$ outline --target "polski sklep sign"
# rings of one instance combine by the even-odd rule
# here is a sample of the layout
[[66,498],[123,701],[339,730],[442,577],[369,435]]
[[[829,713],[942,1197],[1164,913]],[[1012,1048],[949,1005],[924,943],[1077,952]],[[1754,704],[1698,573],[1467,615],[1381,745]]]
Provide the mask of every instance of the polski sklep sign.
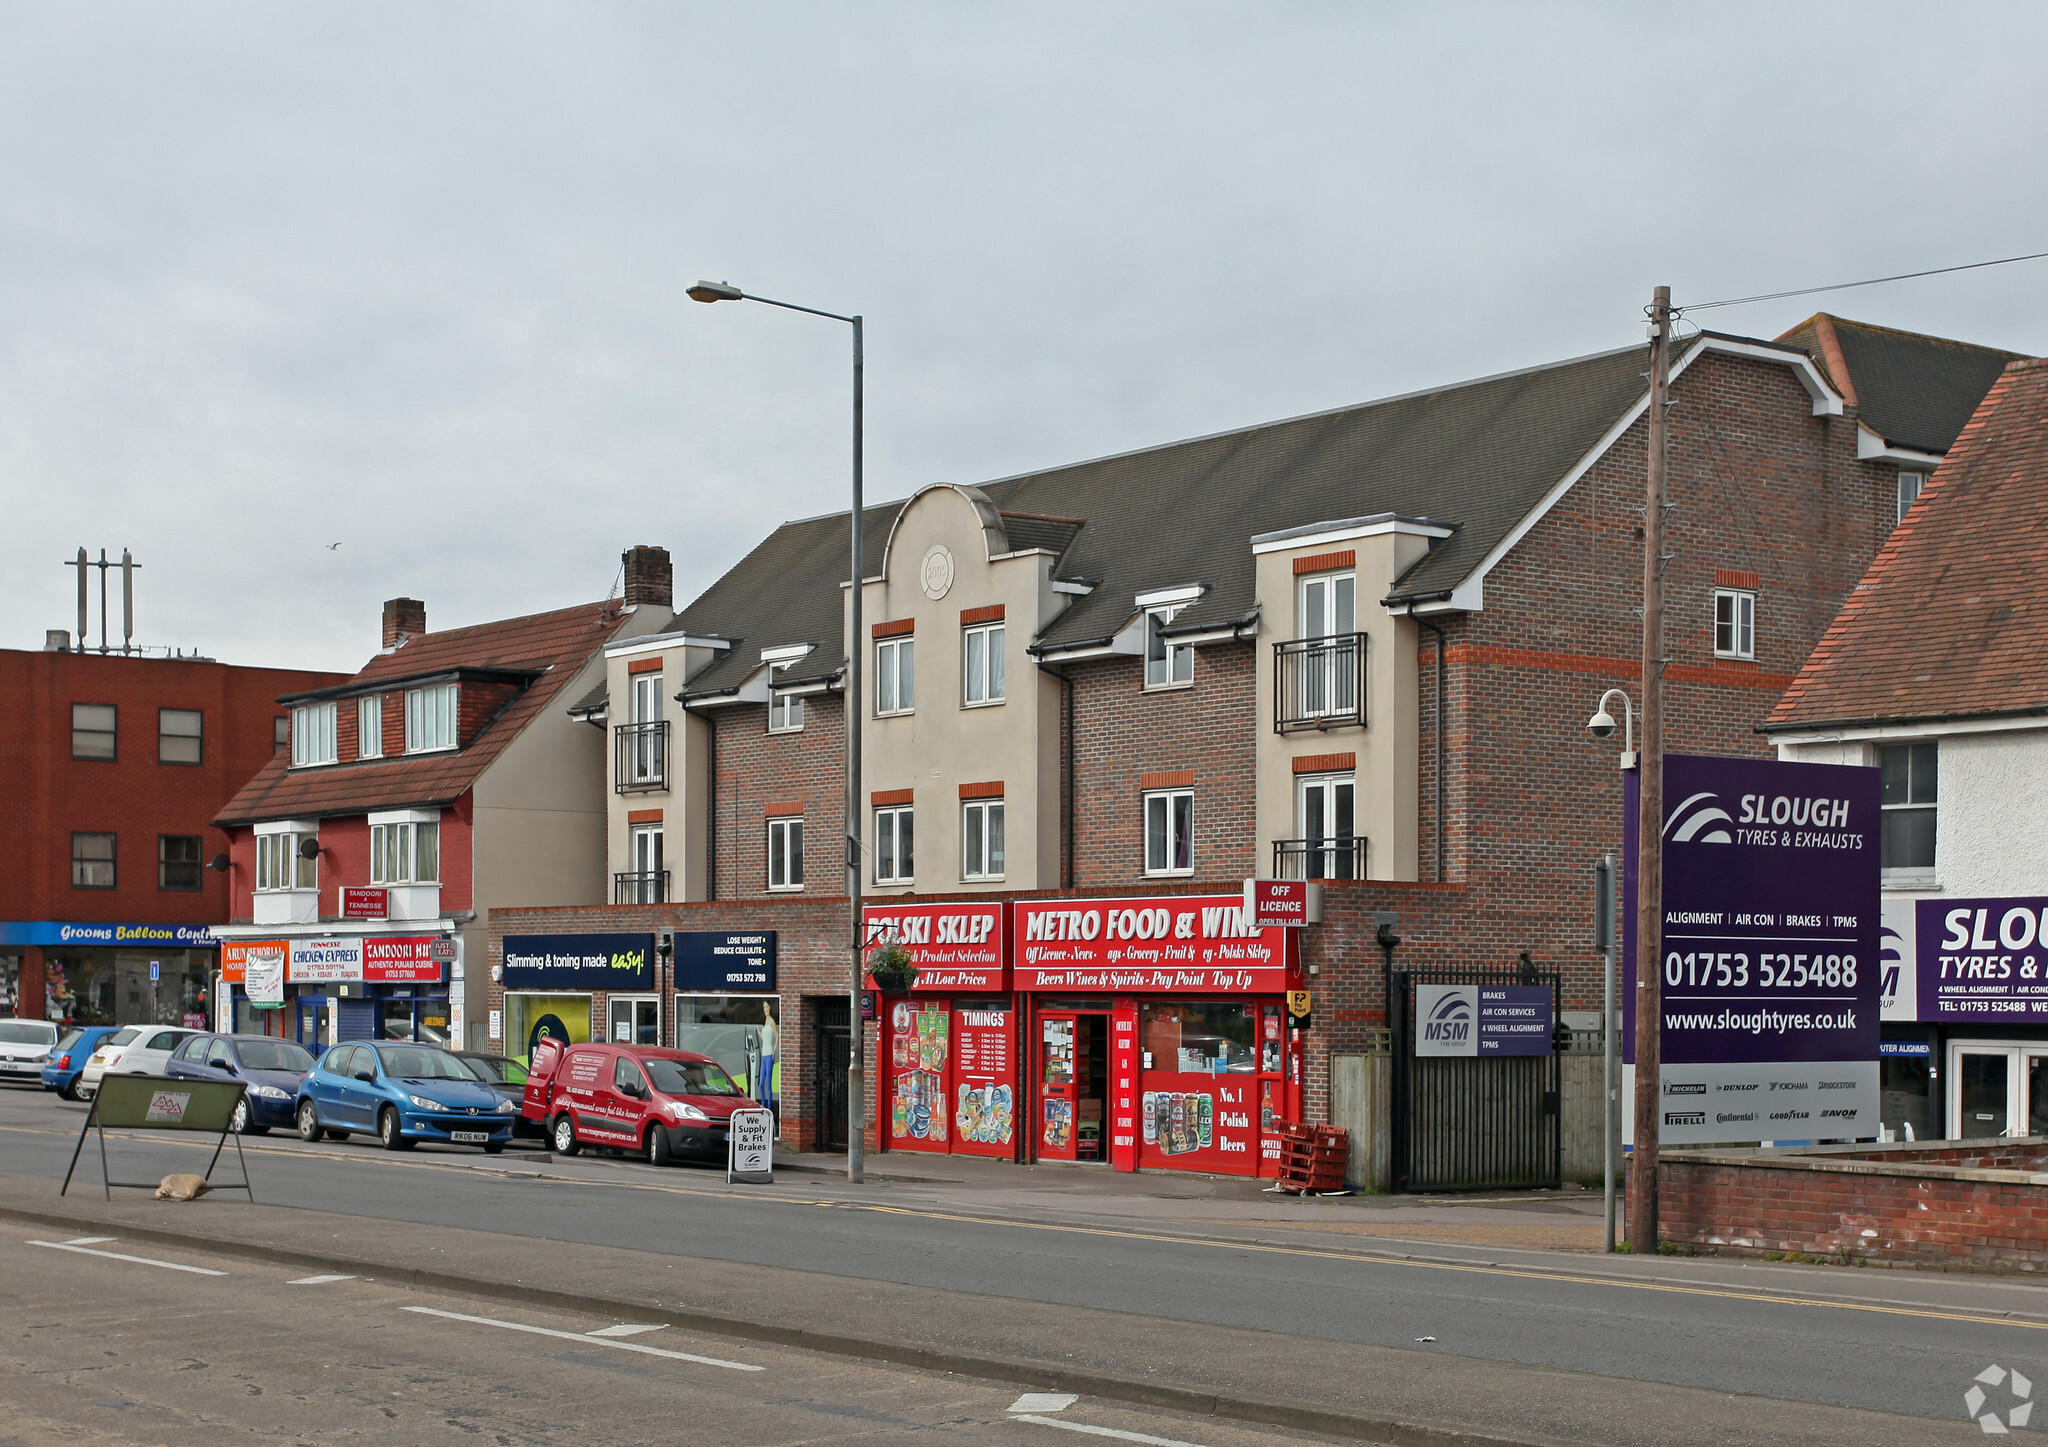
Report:
[[[1667,755],[1664,776],[1661,1140],[1673,1144],[1875,1137],[1879,1125],[1878,1052],[1880,990],[1879,775],[1875,768]],[[1634,1061],[1638,775],[1626,779],[1625,1058]]]
[[1549,987],[1478,985],[1416,985],[1415,1055],[1423,1057],[1463,1057],[1549,1055],[1553,1049],[1554,999]]
[[1884,1020],[2019,1025],[2048,1024],[2048,897],[1889,899],[1884,904]]

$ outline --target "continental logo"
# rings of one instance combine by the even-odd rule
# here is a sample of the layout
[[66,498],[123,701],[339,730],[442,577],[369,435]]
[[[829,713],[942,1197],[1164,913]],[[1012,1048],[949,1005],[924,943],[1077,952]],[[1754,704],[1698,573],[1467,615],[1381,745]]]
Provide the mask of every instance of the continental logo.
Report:
[[1759,1117],[1756,1111],[1738,1113],[1732,1112],[1720,1112],[1715,1115],[1716,1124],[1755,1122]]

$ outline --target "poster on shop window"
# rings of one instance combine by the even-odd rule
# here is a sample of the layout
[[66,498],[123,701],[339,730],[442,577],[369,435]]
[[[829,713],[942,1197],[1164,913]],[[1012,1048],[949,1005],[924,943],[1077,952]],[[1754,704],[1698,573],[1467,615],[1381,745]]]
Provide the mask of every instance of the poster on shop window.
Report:
[[1259,1078],[1260,1055],[1264,1054],[1256,1003],[1202,1003],[1143,1004],[1140,1009],[1141,1094],[1140,1099],[1140,1162],[1247,1173],[1256,1169],[1262,1118],[1272,1083]]
[[908,1000],[893,1000],[887,1008],[885,1048],[890,1069],[889,1133],[891,1148],[1010,1156],[1016,1136],[1014,1080],[1014,1012],[1010,1004]]

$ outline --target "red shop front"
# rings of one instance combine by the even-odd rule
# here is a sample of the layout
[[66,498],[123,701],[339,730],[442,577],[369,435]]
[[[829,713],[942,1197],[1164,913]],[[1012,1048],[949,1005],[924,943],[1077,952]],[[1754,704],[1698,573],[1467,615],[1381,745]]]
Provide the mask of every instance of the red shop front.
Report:
[[883,995],[878,1019],[883,1101],[881,1116],[883,1148],[1015,1158],[1019,1148],[1018,1015],[1009,982],[1009,904],[991,899],[933,904],[867,906],[863,912],[869,943],[900,942],[913,954],[918,974],[908,994]]
[[1012,907],[1015,988],[1028,1009],[1026,1093],[1031,1103],[1030,1142],[1033,1159],[1108,1160],[1119,1170],[1154,1168],[1251,1175],[1276,1174],[1279,1122],[1300,1118],[1300,1041],[1284,1017],[1285,991],[1298,987],[1299,963],[1291,929],[1249,929],[1240,894],[1173,898],[1017,901]]

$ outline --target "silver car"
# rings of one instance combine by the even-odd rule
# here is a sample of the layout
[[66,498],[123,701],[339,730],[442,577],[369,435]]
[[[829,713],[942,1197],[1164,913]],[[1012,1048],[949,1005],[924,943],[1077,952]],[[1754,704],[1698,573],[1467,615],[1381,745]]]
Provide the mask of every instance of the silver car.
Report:
[[0,1081],[32,1081],[40,1085],[42,1068],[47,1064],[59,1035],[56,1022],[22,1019],[0,1019]]
[[101,1078],[108,1073],[127,1075],[164,1075],[170,1055],[186,1039],[201,1032],[185,1028],[141,1025],[126,1028],[106,1037],[87,1062],[78,1080],[77,1093],[80,1099],[89,1101],[96,1092]]

